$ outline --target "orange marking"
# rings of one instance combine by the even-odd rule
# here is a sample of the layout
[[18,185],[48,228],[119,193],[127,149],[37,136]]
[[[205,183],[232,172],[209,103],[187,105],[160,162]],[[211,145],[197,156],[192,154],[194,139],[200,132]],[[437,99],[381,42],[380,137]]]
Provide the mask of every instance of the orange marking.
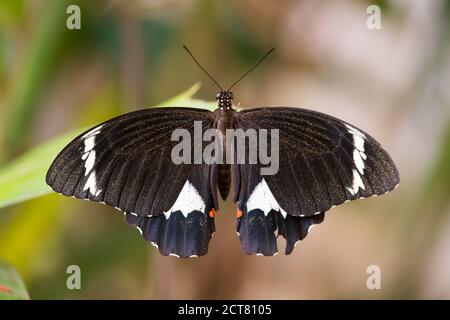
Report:
[[9,288],[5,286],[0,284],[0,292],[8,293],[12,293],[12,290]]
[[243,212],[239,209],[237,209],[236,213],[236,217],[239,218],[243,216]]
[[209,213],[209,216],[212,218],[214,218],[216,214],[216,212],[214,208],[212,208]]

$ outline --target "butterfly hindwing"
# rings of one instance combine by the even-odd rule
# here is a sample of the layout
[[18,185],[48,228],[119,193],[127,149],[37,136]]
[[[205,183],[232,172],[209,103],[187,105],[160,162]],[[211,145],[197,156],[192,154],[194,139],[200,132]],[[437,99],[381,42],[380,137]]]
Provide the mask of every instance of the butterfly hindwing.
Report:
[[[242,164],[233,166],[233,176],[235,180],[235,199],[238,203],[240,214],[238,214],[238,231],[245,253],[258,253],[272,256],[276,251],[275,238],[272,233],[276,230],[287,239],[286,254],[290,253],[295,243],[305,237],[310,226],[323,221],[324,213],[334,206],[350,200],[382,194],[391,190],[399,183],[399,175],[394,163],[378,142],[358,128],[333,117],[318,112],[302,109],[281,107],[279,108],[262,108],[246,110],[237,114],[237,127],[243,129],[267,129],[269,136],[268,143],[270,151],[270,129],[279,129],[279,168],[277,174],[260,176],[261,164]],[[261,233],[252,230],[265,230],[266,237],[260,237]]]
[[[202,170],[192,170],[193,173],[185,183],[175,202],[170,209],[166,210],[163,215],[156,215],[149,217],[142,217],[130,212],[125,213],[125,220],[129,225],[137,227],[145,239],[158,248],[162,255],[172,255],[185,258],[205,255],[208,250],[208,243],[215,231],[213,202],[210,196],[209,201],[205,201],[201,195],[208,192],[208,180],[210,176],[208,172],[210,167],[206,166],[202,166]],[[199,190],[193,185],[202,186]],[[205,171],[201,174],[195,174],[202,171]]]
[[214,207],[211,165],[202,164],[185,164],[175,165],[171,158],[172,149],[179,142],[170,140],[174,129],[186,129],[193,138],[194,121],[201,121],[204,131],[212,126],[213,120],[210,111],[190,108],[152,108],[129,113],[107,121],[87,131],[76,138],[56,157],[47,174],[46,180],[53,190],[68,196],[107,204],[125,212],[127,222],[139,228],[146,239],[159,247],[160,253],[186,257],[206,254],[208,242],[214,230],[214,222],[209,213]]

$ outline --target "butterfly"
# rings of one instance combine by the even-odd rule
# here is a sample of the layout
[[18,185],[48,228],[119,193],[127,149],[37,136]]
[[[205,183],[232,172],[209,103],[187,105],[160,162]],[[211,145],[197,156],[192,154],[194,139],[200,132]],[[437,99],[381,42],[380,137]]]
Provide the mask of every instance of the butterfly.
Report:
[[[215,111],[187,107],[151,108],[128,113],[101,123],[78,136],[59,153],[51,165],[46,176],[46,182],[54,191],[64,195],[110,205],[124,212],[126,223],[137,228],[145,239],[159,249],[160,254],[185,258],[205,255],[208,251],[208,244],[215,231],[214,221],[218,210],[219,194],[223,199],[227,198],[233,185],[233,200],[237,205],[237,232],[245,254],[272,256],[278,253],[276,238],[281,235],[286,241],[285,254],[290,254],[298,243],[306,237],[311,227],[322,222],[326,212],[335,206],[351,200],[380,195],[392,190],[399,184],[399,173],[391,158],[378,142],[367,133],[353,125],[329,115],[310,110],[290,107],[263,107],[238,111],[234,108],[231,88],[262,61],[273,49],[227,90],[223,90],[220,86],[198,62],[189,50],[185,48],[196,63],[221,89],[216,95],[217,107]],[[172,139],[172,133],[179,128],[193,136],[196,122],[201,124],[202,134],[213,128],[222,134],[228,129],[279,130],[279,161],[277,173],[270,175],[261,174],[262,163],[173,163],[171,155],[178,142]],[[249,155],[250,149],[247,145],[244,154]]]

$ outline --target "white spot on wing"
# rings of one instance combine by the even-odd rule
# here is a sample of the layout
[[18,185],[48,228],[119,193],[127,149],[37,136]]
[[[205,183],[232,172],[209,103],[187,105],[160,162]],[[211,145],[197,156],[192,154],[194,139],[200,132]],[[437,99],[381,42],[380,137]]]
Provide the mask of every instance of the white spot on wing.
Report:
[[186,181],[174,204],[168,211],[164,212],[166,219],[169,219],[171,214],[176,211],[180,211],[187,219],[188,214],[194,211],[206,212],[204,211],[206,206],[204,201],[196,189],[188,179]]
[[95,147],[95,143],[96,135],[93,135],[86,138],[85,137],[84,144],[84,151],[85,153],[90,151]]
[[365,190],[365,187],[362,181],[361,177],[356,169],[353,169],[353,181],[352,186],[347,188],[351,194],[352,193],[354,195],[358,192],[359,188]]
[[344,125],[347,127],[348,131],[354,135],[357,135],[362,138],[366,138],[366,137],[362,132],[355,128],[347,124]]
[[247,212],[250,212],[251,210],[258,209],[262,210],[266,216],[272,209],[281,213],[285,219],[287,214],[279,205],[269,188],[264,178],[263,178],[259,184],[255,187],[247,202]]
[[157,248],[158,248],[158,244],[155,242],[150,242],[150,244]]
[[[97,196],[100,194],[101,190],[97,189],[97,187],[96,174],[94,170],[89,176],[84,186],[83,191],[87,191],[85,190],[89,189],[89,191],[93,196]],[[86,200],[88,200],[87,198]]]
[[89,137],[90,136],[95,135],[101,132],[100,131],[100,130],[104,125],[105,124],[98,126],[94,128],[88,132],[84,135],[83,134],[82,139],[85,138]]
[[356,167],[360,174],[363,175],[364,173],[365,166],[361,154],[364,155],[366,154],[360,152],[356,147],[353,152],[353,159]]
[[93,150],[92,150],[87,153],[88,155],[87,159],[85,159],[85,165],[84,163],[85,171],[85,176],[87,176],[92,169],[93,169],[95,161],[96,156],[96,152]]
[[365,187],[361,177],[364,173],[365,166],[364,162],[367,158],[365,151],[365,135],[357,129],[351,126],[346,124],[348,131],[353,137],[353,143],[354,147],[353,154],[353,158],[354,164],[356,168],[352,170],[353,176],[352,186],[346,188],[352,195],[356,195],[360,188],[365,191]]
[[100,125],[82,136],[82,139],[84,139],[84,152],[81,158],[86,162],[84,163],[85,171],[84,175],[89,176],[84,186],[83,191],[89,190],[89,192],[94,196],[98,196],[102,190],[97,189],[97,180],[95,171],[92,170],[94,166],[96,157],[96,153],[94,149],[96,136],[100,133],[100,129],[104,126]]

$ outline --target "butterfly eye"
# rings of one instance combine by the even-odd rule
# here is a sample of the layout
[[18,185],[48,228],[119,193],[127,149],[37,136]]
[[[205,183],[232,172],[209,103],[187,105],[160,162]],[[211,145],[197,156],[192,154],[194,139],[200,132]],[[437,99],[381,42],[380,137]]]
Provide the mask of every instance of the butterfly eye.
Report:
[[234,99],[234,96],[232,92],[229,92],[229,97],[230,99]]
[[219,99],[221,96],[221,92],[217,92],[219,93],[216,93],[216,99]]

